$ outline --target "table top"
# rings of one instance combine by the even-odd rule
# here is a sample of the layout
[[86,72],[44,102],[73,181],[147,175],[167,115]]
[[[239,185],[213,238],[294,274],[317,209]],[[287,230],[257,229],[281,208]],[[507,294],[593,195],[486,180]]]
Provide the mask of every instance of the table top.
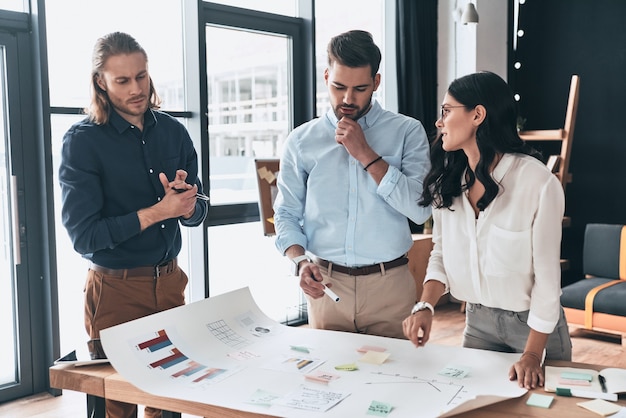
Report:
[[[224,418],[249,418],[270,417],[266,415],[242,411],[201,403],[152,395],[137,388],[124,379],[109,363],[99,365],[74,367],[70,365],[59,365],[50,367],[50,383],[52,387],[60,389],[67,389],[116,400],[152,406],[172,411],[207,417]],[[543,388],[537,388],[518,398],[509,399],[488,405],[481,408],[455,415],[456,417],[471,418],[500,418],[504,416],[552,418],[578,418],[593,417],[597,415],[578,406],[577,403],[586,400],[580,398],[556,396],[552,393],[545,392]],[[554,396],[552,404],[548,409],[526,405],[526,401],[533,393]],[[553,366],[585,368],[599,370],[605,367],[591,364],[560,361],[549,361],[545,364]],[[626,397],[621,397],[617,403],[626,407]]]

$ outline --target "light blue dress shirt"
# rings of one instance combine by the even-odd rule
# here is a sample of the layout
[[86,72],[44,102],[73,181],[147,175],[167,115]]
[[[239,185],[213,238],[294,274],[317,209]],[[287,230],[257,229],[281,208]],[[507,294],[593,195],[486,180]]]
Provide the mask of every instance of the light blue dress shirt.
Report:
[[358,121],[370,146],[389,164],[389,169],[378,186],[372,178],[334,137],[338,120],[331,108],[324,116],[303,124],[292,131],[285,142],[277,181],[278,192],[274,205],[277,249],[283,253],[292,245],[300,245],[308,252],[337,264],[354,267],[390,261],[406,253],[413,244],[407,217],[421,225],[431,214],[431,208],[417,205],[422,193],[424,177],[430,168],[428,139],[421,123],[415,119],[385,110],[374,100],[371,109]]

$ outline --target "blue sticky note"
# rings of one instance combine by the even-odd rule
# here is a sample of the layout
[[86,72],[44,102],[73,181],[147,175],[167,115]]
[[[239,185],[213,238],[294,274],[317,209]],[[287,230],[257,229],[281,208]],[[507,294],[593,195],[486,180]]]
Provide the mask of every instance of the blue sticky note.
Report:
[[574,372],[562,372],[561,374],[561,378],[566,379],[577,380],[592,381],[593,377],[592,375],[588,373]]
[[393,408],[390,404],[382,402],[376,401],[372,401],[368,409],[367,414],[380,417],[384,417],[388,416]]
[[532,406],[545,408],[549,408],[554,398],[553,396],[543,395],[535,393],[533,393],[529,398],[526,403],[527,405]]

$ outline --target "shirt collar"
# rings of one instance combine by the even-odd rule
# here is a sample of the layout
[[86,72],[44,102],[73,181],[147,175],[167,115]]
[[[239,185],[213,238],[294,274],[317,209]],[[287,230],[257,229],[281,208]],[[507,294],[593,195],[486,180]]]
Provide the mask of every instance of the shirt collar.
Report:
[[[121,116],[118,112],[113,109],[111,109],[109,117],[109,122],[120,134],[134,125],[130,123]],[[156,117],[152,109],[148,109],[144,115],[144,124],[143,131],[152,126],[156,123]]]
[[[379,118],[383,111],[383,110],[379,103],[373,98],[371,102],[371,107],[369,111],[364,115],[357,120],[357,122],[361,127],[364,130],[375,124],[376,120]],[[333,108],[330,108],[326,115],[328,119],[335,128],[337,126],[338,120],[336,116]]]
[[500,183],[507,172],[511,166],[511,165],[515,159],[513,154],[507,153],[503,153],[502,157],[496,166],[492,174],[493,179],[497,182]]
[[[493,179],[498,183],[500,183],[505,175],[508,171],[512,164],[515,159],[514,155],[510,153],[504,153],[502,157],[491,174]],[[468,169],[467,167],[462,178],[465,179],[465,172],[466,174]],[[465,180],[463,180],[464,187],[466,184]]]

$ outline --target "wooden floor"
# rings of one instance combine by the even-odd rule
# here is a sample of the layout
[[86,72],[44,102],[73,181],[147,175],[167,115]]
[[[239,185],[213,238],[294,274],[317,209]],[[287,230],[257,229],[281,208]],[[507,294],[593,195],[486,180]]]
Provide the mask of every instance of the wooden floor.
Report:
[[[0,417],[21,418],[58,418],[75,417],[79,418],[86,417],[85,394],[69,391],[64,391],[63,396],[53,397],[46,393],[39,394],[0,405]],[[573,361],[592,363],[613,367],[619,367],[626,368],[626,354],[619,337],[604,334],[592,333],[571,329],[573,348]],[[450,303],[437,308],[430,342],[443,345],[460,345],[464,326],[464,314],[460,312],[458,304]],[[190,418],[194,416],[183,414],[183,418]]]

